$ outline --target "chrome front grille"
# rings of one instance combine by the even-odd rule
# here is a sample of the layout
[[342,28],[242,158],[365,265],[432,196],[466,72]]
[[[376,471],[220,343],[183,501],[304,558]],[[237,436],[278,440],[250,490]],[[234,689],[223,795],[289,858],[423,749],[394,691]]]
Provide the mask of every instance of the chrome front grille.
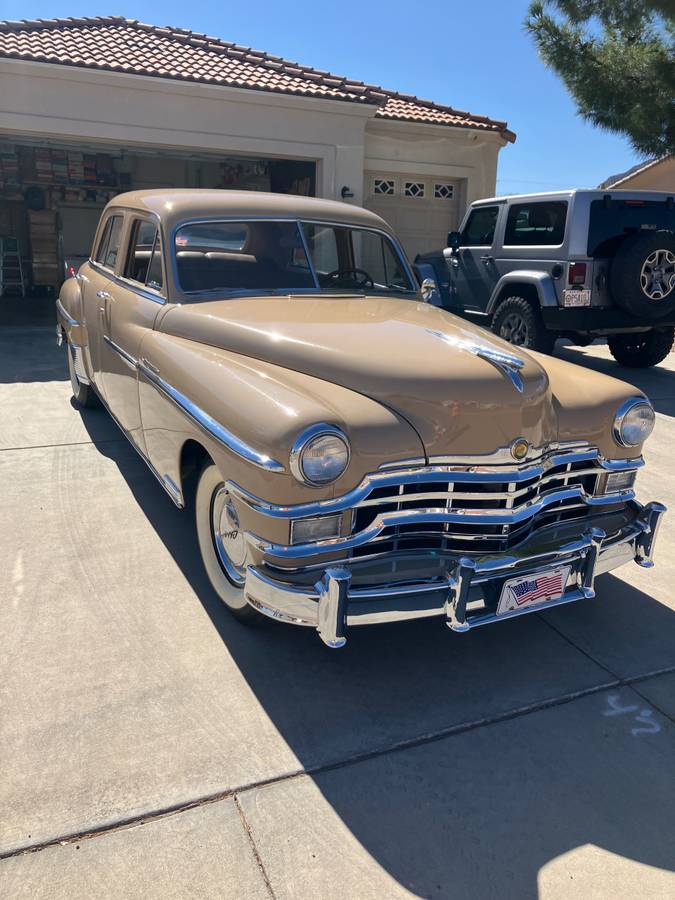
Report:
[[[540,466],[533,467],[531,476],[525,468],[514,480],[514,472],[485,472],[485,480],[480,480],[480,473],[462,473],[434,472],[424,473],[421,480],[376,487],[354,507],[352,514],[352,535],[367,531],[379,520],[399,519],[398,513],[412,513],[411,522],[400,521],[386,526],[364,544],[351,548],[350,557],[360,557],[378,553],[418,550],[434,550],[442,552],[460,552],[503,551],[511,548],[527,538],[535,528],[565,520],[587,516],[592,509],[586,499],[595,495],[598,477],[604,472],[595,459],[559,461],[543,471]],[[425,521],[418,521],[421,514]]]

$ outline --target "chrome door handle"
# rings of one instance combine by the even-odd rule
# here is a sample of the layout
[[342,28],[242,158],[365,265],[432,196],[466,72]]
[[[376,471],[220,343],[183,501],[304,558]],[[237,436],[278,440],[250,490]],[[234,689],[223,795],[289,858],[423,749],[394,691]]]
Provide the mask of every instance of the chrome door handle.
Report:
[[96,294],[97,298],[105,300],[111,300],[113,299],[110,293],[106,291],[102,290],[98,290]]
[[482,262],[487,263],[493,260],[493,257],[489,255],[483,255],[478,258],[482,261]]

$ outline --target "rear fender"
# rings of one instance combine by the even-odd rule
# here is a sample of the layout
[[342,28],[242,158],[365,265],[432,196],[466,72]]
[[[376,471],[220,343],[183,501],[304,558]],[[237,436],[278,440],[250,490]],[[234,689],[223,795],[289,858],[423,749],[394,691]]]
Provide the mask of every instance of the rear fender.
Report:
[[507,297],[516,294],[519,285],[526,285],[536,291],[540,307],[558,307],[558,301],[554,281],[548,273],[534,270],[519,270],[507,273],[500,278],[493,291],[486,311],[490,315],[494,314],[500,302]]

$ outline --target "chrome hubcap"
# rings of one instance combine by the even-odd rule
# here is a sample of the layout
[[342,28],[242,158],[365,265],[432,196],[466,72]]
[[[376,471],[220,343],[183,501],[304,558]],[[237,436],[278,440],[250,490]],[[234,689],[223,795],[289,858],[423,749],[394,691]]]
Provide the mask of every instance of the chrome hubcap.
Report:
[[225,486],[221,486],[214,495],[212,506],[211,525],[215,548],[220,563],[225,573],[232,583],[239,587],[244,586],[246,567],[246,543],[240,527],[238,516],[231,496]]
[[502,323],[500,329],[500,336],[511,343],[518,346],[523,346],[527,343],[528,331],[527,324],[521,316],[516,313],[509,313]]
[[640,275],[640,282],[643,293],[652,300],[662,300],[670,294],[675,287],[675,253],[665,249],[659,249],[650,254],[643,264]]

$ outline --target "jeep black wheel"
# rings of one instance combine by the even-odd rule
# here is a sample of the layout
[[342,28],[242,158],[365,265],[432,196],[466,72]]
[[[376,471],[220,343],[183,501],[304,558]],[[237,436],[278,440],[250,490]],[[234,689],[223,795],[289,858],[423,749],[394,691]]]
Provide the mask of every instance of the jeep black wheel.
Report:
[[646,332],[622,334],[616,334],[608,337],[608,346],[615,360],[625,367],[645,368],[656,365],[665,359],[672,349],[675,336],[675,328],[669,327],[661,330],[652,329]]
[[550,354],[553,350],[556,338],[555,333],[547,331],[538,310],[525,298],[518,296],[513,296],[505,299],[498,308],[493,318],[492,325],[493,332],[503,339],[515,345]]
[[639,232],[627,238],[618,250],[610,270],[610,290],[615,302],[627,312],[645,321],[653,322],[675,313],[675,233],[666,230]]

